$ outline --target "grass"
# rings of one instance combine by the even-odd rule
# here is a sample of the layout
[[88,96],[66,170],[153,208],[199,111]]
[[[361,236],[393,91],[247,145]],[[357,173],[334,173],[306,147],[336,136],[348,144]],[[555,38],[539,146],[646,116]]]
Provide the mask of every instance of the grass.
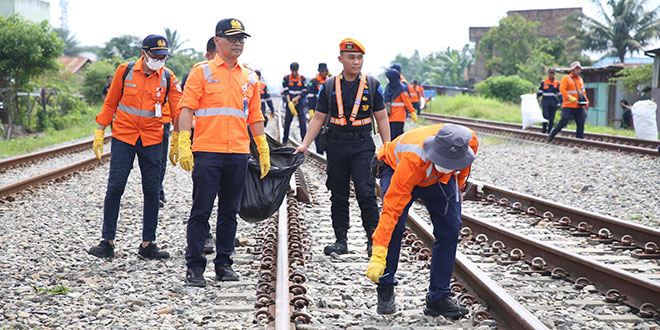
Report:
[[73,125],[65,129],[57,131],[53,129],[49,129],[42,133],[30,136],[18,137],[7,140],[0,140],[0,159],[24,154],[32,152],[36,150],[56,144],[93,135],[93,131],[97,126],[94,119],[96,115],[101,109],[98,107],[94,107],[80,118],[82,119]]
[[70,292],[71,290],[70,288],[60,285],[56,287],[51,289],[35,287],[36,291],[39,292],[47,292],[48,294],[55,295],[64,295]]
[[[504,102],[494,99],[490,99],[482,97],[466,95],[448,96],[436,96],[433,100],[428,103],[426,111],[442,114],[498,121],[513,123],[522,123],[522,118],[520,105],[508,102]],[[585,132],[615,135],[628,136],[634,137],[636,133],[632,130],[616,129],[612,127],[594,126],[585,124]],[[557,123],[561,117],[561,110],[558,110],[554,122]],[[570,123],[565,129],[576,130],[576,124]],[[537,126],[542,126],[538,123]]]

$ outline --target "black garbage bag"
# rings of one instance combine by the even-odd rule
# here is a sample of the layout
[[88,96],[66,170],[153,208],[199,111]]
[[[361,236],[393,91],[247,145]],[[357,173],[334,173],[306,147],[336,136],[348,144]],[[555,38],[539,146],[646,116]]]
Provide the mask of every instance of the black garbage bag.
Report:
[[296,169],[304,162],[304,154],[300,153],[294,155],[294,148],[284,146],[276,140],[267,135],[267,141],[269,145],[271,166],[270,171],[264,179],[260,179],[261,173],[259,159],[259,155],[255,142],[251,140],[245,191],[242,198],[239,213],[240,217],[249,222],[256,222],[264,220],[276,212],[284,199],[289,188],[289,182]]

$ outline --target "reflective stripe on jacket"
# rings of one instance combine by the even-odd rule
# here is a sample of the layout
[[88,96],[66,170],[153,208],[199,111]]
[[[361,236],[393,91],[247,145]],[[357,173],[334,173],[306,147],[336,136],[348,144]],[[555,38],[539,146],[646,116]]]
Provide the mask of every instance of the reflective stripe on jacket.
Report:
[[559,87],[560,89],[559,83],[556,79],[552,81],[547,77],[540,85],[539,89],[537,92],[537,97],[542,97],[541,103],[544,105],[557,105],[559,102],[558,95],[559,97]]
[[247,125],[265,120],[261,112],[260,95],[258,88],[258,78],[255,72],[245,66],[238,64],[231,70],[227,65],[217,54],[213,60],[199,63],[194,66],[190,73],[183,96],[179,107],[193,109],[195,117],[195,141],[191,151],[197,151],[221,153],[249,153],[250,140]]
[[[162,142],[163,124],[171,121],[171,117],[178,115],[178,111],[173,111],[169,109],[175,109],[182,96],[178,80],[172,71],[165,66],[147,77],[143,71],[143,56],[135,62],[132,68],[123,79],[128,63],[121,64],[117,69],[100,113],[96,117],[96,123],[107,126],[112,123],[112,135],[119,140],[134,146],[140,137],[144,146],[154,145]],[[163,70],[170,70],[170,89],[165,100],[165,90],[168,85]],[[161,105],[161,117],[156,117],[155,108],[157,103]]]
[[405,122],[406,116],[406,108],[410,114],[416,111],[412,105],[410,98],[405,90],[395,98],[391,104],[391,111],[389,115],[389,122]]
[[570,101],[568,98],[569,95],[579,99],[578,89],[583,93],[588,104],[589,102],[587,97],[585,88],[584,83],[581,77],[574,77],[571,73],[562,78],[560,85],[560,90],[563,100],[562,107],[569,108],[578,108],[582,107],[576,102]]
[[[383,199],[383,208],[378,226],[372,237],[374,245],[387,247],[389,243],[393,230],[406,205],[410,202],[413,189],[417,186],[426,187],[439,183],[447,184],[452,175],[456,175],[456,181],[461,188],[464,184],[470,171],[470,166],[458,171],[447,174],[437,172],[431,161],[427,158],[423,146],[425,139],[436,135],[438,131],[444,124],[435,125],[417,128],[404,133],[390,142],[385,143],[378,151],[377,156],[379,160],[384,160],[394,171],[389,188]],[[478,141],[476,135],[470,130],[472,134],[472,139],[469,144],[476,156]]]

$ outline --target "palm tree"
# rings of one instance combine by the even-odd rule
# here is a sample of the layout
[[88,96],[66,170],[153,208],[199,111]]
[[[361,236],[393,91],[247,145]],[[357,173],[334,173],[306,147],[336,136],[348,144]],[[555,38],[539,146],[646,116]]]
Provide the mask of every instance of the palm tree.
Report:
[[583,14],[573,17],[578,24],[572,28],[583,49],[595,51],[608,51],[616,55],[623,64],[626,53],[640,52],[660,35],[660,22],[658,18],[660,6],[648,11],[643,8],[648,4],[649,0],[608,0],[607,4],[610,8],[611,14],[606,11],[599,0],[589,0],[598,8],[600,19],[589,17]]
[[189,40],[180,41],[180,35],[179,35],[177,30],[170,30],[169,28],[165,28],[165,36],[167,39],[169,43],[169,49],[171,53],[173,53],[179,50],[179,49],[182,45],[184,43]]
[[80,42],[76,39],[75,34],[71,34],[71,30],[60,28],[55,28],[54,30],[59,38],[64,41],[63,54],[66,56],[75,56],[81,51],[80,46]]

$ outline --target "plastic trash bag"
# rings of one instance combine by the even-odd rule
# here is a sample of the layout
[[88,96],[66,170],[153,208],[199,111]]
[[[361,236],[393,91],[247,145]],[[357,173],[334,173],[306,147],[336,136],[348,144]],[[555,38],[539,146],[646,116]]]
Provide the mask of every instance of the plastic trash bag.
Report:
[[650,100],[641,100],[634,103],[632,107],[632,115],[634,128],[637,139],[658,140],[658,130],[656,118],[656,114],[657,104]]
[[547,121],[543,116],[540,108],[535,94],[525,94],[520,96],[521,98],[522,124],[522,128],[526,129],[538,123],[543,123]]
[[239,213],[240,217],[249,222],[256,222],[264,220],[276,212],[284,199],[289,189],[289,184],[291,177],[295,171],[304,161],[304,154],[300,153],[294,155],[295,148],[286,147],[274,139],[267,135],[267,141],[269,145],[271,166],[270,170],[266,177],[260,179],[261,173],[259,160],[259,154],[255,143],[251,139],[250,150],[250,154],[245,185],[245,191],[242,197]]

